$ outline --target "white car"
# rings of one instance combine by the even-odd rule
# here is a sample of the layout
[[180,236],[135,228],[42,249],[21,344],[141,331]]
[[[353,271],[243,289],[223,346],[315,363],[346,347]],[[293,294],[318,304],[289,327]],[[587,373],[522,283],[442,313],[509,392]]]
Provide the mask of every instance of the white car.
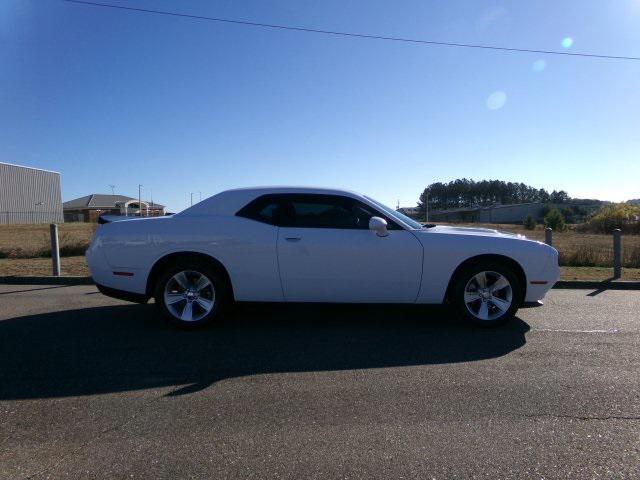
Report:
[[559,277],[558,254],[554,248],[521,236],[489,229],[423,225],[366,196],[343,190],[285,187],[231,189],[209,198],[173,216],[119,220],[103,224],[98,229],[87,252],[87,260],[95,282],[103,294],[132,301],[147,302],[152,296],[169,321],[182,326],[197,326],[216,319],[225,305],[233,301],[272,302],[321,302],[435,304],[450,303],[466,318],[481,325],[496,325],[512,317],[521,305],[540,302]]

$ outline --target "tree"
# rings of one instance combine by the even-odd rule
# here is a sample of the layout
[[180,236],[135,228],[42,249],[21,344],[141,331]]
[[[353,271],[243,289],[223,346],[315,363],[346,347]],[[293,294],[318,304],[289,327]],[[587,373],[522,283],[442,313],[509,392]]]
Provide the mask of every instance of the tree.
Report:
[[490,206],[496,204],[505,204],[540,202],[545,203],[549,202],[560,203],[566,203],[570,198],[565,191],[553,191],[550,195],[545,189],[537,189],[523,183],[507,182],[499,180],[487,180],[475,181],[470,179],[462,178],[445,183],[439,182],[430,184],[421,194],[418,204],[421,214],[424,215],[426,208],[426,201],[428,196],[429,209],[438,210],[484,206]]
[[544,189],[540,189],[538,193],[539,199],[540,202],[544,203],[548,203],[550,200],[550,194]]
[[526,230],[535,230],[537,223],[534,217],[530,214],[528,214],[523,223]]
[[560,191],[555,191],[555,190],[550,194],[550,199],[551,203],[555,203],[557,204],[569,202],[570,198],[566,192],[562,190]]
[[564,231],[566,227],[564,218],[558,209],[554,207],[555,208],[551,208],[544,218],[545,226],[551,228],[555,231]]

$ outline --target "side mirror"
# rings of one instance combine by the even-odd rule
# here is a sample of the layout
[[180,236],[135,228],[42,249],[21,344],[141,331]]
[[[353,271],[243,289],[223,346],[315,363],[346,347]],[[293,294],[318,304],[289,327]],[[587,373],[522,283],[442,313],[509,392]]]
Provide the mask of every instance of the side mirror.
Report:
[[372,216],[369,221],[369,229],[375,232],[379,237],[383,237],[388,236],[387,223],[388,222],[384,219],[376,216]]

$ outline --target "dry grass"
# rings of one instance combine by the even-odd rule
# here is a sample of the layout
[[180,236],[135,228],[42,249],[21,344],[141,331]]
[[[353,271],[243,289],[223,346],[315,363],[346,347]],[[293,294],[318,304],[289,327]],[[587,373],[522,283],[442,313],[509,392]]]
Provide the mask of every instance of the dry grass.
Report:
[[[613,274],[612,268],[608,267],[561,267],[561,280],[590,280],[601,281],[611,279]],[[640,268],[624,268],[622,271],[622,276],[621,280],[634,281],[640,281]]]
[[[52,264],[50,258],[33,258],[23,259],[6,258],[0,260],[0,276],[50,276],[52,273]],[[65,276],[86,276],[90,275],[86,260],[84,256],[74,256],[72,257],[65,257],[61,258],[61,274]]]
[[[553,246],[560,252],[560,265],[564,266],[603,267],[613,267],[613,235],[582,233],[570,227],[564,232],[553,232]],[[624,235],[623,240],[623,266],[630,268],[640,268],[640,235]],[[499,230],[522,234],[532,239],[544,241],[545,234],[544,227],[539,224],[535,230],[526,230],[522,225],[504,224],[486,224],[473,223],[469,224],[454,224],[462,226],[493,228]]]
[[[47,257],[51,256],[49,225],[45,224],[38,225],[0,225],[0,258],[28,258]],[[59,224],[59,239],[61,256],[83,255],[89,244],[97,225],[92,223],[74,223]]]

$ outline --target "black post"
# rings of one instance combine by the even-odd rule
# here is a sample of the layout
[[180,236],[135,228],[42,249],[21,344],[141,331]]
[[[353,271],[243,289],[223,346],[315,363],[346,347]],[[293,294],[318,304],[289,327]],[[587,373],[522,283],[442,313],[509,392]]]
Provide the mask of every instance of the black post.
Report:
[[614,229],[613,234],[614,260],[614,273],[613,277],[617,279],[621,277],[622,261],[622,237],[620,229]]
[[60,258],[59,251],[58,228],[58,224],[50,224],[51,244],[52,271],[52,276],[60,276]]
[[548,227],[546,228],[545,229],[545,243],[550,246],[552,246],[553,241],[552,236],[552,228]]

